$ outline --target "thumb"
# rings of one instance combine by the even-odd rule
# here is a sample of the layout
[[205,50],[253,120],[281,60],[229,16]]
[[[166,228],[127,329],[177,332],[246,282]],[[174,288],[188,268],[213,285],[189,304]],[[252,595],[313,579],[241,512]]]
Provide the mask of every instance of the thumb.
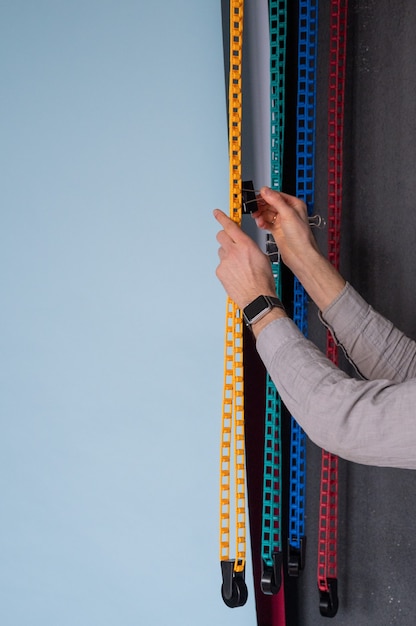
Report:
[[260,194],[267,204],[275,209],[283,219],[293,216],[294,211],[299,217],[304,218],[306,211],[306,206],[303,201],[296,197],[279,191],[273,190],[268,187],[264,187],[260,190]]

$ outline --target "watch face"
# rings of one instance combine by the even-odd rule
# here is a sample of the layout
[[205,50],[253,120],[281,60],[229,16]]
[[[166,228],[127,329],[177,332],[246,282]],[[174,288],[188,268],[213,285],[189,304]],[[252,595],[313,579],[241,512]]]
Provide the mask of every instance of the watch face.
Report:
[[264,312],[270,310],[271,308],[270,304],[269,304],[264,296],[260,296],[257,298],[246,307],[244,309],[244,317],[248,323],[253,323],[258,316]]

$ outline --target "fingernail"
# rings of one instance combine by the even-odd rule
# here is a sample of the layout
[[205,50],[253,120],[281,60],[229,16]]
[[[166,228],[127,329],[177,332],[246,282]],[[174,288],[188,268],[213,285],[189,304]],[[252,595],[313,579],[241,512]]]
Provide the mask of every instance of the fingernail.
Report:
[[267,196],[270,195],[271,191],[272,190],[268,187],[266,186],[261,189],[262,196],[263,195]]

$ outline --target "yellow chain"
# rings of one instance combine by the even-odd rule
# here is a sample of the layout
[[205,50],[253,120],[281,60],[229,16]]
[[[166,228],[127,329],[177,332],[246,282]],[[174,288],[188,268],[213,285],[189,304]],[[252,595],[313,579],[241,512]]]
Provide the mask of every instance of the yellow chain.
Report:
[[[231,452],[231,442],[234,435],[235,526],[236,556],[234,570],[238,572],[244,571],[246,554],[245,449],[244,424],[243,334],[243,321],[241,312],[232,300],[228,298],[226,308],[225,351],[224,364],[224,385],[222,415],[220,478],[220,560],[229,560],[230,546]],[[229,83],[229,139],[230,217],[240,225],[242,214],[241,130],[242,126],[242,44],[244,0],[230,0],[230,60]]]

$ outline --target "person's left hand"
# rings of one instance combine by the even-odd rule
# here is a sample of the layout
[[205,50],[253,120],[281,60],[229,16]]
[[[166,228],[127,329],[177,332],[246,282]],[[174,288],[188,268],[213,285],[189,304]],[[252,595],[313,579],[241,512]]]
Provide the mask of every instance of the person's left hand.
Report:
[[270,263],[267,257],[250,237],[242,231],[240,227],[221,210],[216,209],[213,214],[223,228],[217,235],[217,240],[220,245],[219,252],[220,263],[217,268],[216,274],[231,299],[242,309],[260,295],[266,295],[275,296],[275,286]]

